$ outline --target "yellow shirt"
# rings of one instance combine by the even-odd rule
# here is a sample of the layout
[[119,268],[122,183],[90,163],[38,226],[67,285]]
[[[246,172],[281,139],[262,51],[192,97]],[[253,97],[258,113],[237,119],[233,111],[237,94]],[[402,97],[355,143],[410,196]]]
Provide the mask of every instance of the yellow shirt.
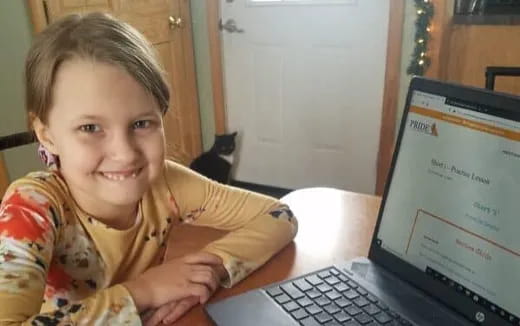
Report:
[[135,277],[162,260],[170,232],[175,232],[180,222],[232,231],[224,237],[208,245],[204,250],[220,256],[229,275],[229,286],[234,285],[264,263],[291,240],[297,232],[297,222],[288,207],[273,198],[216,183],[176,163],[165,161],[164,177],[158,179],[149,189],[140,202],[135,224],[128,229],[120,230],[109,227],[81,210],[74,201],[63,178],[55,171],[33,172],[11,184],[0,207],[0,325],[31,323],[52,324],[72,322],[90,324],[142,324],[130,293],[120,283]]

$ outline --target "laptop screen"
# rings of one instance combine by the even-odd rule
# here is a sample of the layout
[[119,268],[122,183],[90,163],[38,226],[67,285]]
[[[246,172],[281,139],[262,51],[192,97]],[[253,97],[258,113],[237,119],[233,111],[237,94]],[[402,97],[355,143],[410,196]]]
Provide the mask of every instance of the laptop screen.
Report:
[[495,110],[478,104],[414,90],[411,96],[410,105],[391,182],[376,237],[376,243],[384,250],[402,259],[454,291],[461,293],[507,320],[517,321],[520,314],[520,234],[520,122],[492,115]]

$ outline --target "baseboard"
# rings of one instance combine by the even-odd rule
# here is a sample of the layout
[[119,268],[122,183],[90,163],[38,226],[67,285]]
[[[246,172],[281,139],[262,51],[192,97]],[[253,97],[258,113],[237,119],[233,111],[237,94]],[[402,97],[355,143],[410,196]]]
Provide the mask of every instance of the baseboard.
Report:
[[293,189],[289,189],[266,185],[251,183],[237,180],[233,180],[229,183],[233,186],[257,192],[275,197],[280,198],[293,191]]

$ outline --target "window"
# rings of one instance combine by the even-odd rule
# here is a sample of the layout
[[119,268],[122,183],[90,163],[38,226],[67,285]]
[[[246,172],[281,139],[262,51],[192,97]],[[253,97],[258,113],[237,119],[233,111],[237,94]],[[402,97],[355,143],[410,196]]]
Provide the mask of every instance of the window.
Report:
[[339,4],[356,4],[358,0],[247,0],[248,4],[253,6],[258,5],[315,5]]
[[461,15],[505,15],[520,14],[520,0],[455,0],[455,15]]

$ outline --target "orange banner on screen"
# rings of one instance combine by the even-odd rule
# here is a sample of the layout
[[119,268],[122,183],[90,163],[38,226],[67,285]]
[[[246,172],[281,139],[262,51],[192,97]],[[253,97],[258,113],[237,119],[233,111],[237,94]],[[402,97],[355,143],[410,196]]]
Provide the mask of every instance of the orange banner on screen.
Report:
[[433,118],[439,120],[458,125],[479,131],[491,134],[513,140],[520,141],[520,132],[515,131],[494,126],[489,124],[478,122],[449,114],[442,112],[425,108],[414,106],[410,106],[410,112],[411,112]]

